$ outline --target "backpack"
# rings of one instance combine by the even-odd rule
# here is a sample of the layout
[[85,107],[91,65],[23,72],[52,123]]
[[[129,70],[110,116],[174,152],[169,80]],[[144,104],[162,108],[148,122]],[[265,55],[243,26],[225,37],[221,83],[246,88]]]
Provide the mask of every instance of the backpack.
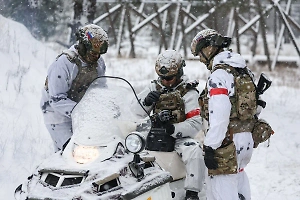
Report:
[[[270,138],[270,136],[274,134],[274,132],[269,124],[265,120],[257,118],[256,114],[258,103],[258,95],[255,84],[253,80],[252,73],[246,68],[235,68],[228,65],[218,65],[214,67],[214,71],[218,69],[222,69],[230,73],[234,76],[235,94],[229,99],[232,105],[230,117],[230,121],[227,133],[227,137],[223,140],[229,142],[232,140],[232,134],[242,132],[251,132],[253,137],[254,145],[255,149],[258,145],[258,144],[263,142]],[[204,118],[208,121],[208,96],[207,98],[208,91],[206,87],[199,97],[199,104]]]
[[213,71],[214,71],[218,69],[222,69],[226,71],[234,76],[234,83],[235,91],[234,96],[230,96],[230,101],[232,105],[230,117],[232,119],[238,119],[243,121],[246,120],[253,120],[256,113],[257,107],[257,101],[256,86],[253,80],[251,72],[245,67],[246,68],[235,68],[228,65],[216,65]]

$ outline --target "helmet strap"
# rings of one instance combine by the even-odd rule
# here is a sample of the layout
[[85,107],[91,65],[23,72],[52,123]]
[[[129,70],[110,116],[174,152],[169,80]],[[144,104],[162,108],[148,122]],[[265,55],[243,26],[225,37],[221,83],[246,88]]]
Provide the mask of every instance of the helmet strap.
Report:
[[222,48],[221,46],[218,46],[218,49],[212,53],[209,57],[209,59],[203,52],[201,48],[200,52],[201,54],[205,59],[206,60],[205,64],[210,71],[209,66],[213,58],[219,53]]
[[205,65],[208,66],[210,62],[210,61],[203,52],[201,48],[200,52],[201,54],[205,59],[206,60]]
[[80,56],[84,58],[86,56],[87,50],[85,45],[81,42],[79,42],[77,46],[77,49]]
[[178,69],[178,73],[176,75],[176,79],[179,80],[180,80],[180,79],[183,74],[183,67],[181,67]]

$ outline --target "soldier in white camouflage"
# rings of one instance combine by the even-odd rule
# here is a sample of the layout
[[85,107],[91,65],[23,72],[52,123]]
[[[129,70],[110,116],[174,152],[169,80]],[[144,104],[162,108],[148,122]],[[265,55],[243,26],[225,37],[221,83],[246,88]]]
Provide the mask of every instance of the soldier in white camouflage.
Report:
[[211,29],[206,29],[198,33],[192,41],[191,45],[192,55],[200,57],[200,62],[204,63],[211,72],[204,90],[201,94],[199,100],[201,111],[201,116],[208,121],[208,129],[204,141],[204,158],[208,171],[206,180],[207,188],[206,192],[207,196],[207,200],[250,200],[251,198],[249,181],[245,169],[251,158],[253,150],[253,145],[252,132],[256,120],[257,102],[256,89],[253,78],[252,72],[247,68],[246,63],[242,56],[227,49],[231,42],[231,38],[223,36],[216,31]]
[[85,93],[90,84],[96,77],[105,75],[106,67],[105,63],[101,55],[106,53],[108,48],[108,37],[105,31],[101,27],[92,24],[81,27],[76,34],[78,42],[67,50],[63,51],[49,67],[45,83],[45,86],[42,92],[41,107],[43,114],[46,127],[50,134],[54,144],[54,148],[55,152],[61,150],[63,146],[69,139],[72,135],[72,124],[71,113],[74,106],[78,103]]
[[[158,55],[155,65],[155,70],[158,76],[158,80],[153,80],[138,96],[145,108],[148,112],[153,111],[152,119],[154,128],[164,128],[167,135],[164,137],[160,137],[159,141],[164,140],[166,145],[160,146],[155,139],[148,142],[147,150],[156,151],[171,151],[175,150],[178,153],[186,167],[186,176],[184,188],[186,191],[186,200],[199,200],[198,194],[203,188],[205,166],[202,154],[202,145],[194,139],[196,135],[202,128],[198,98],[199,95],[196,87],[199,83],[189,81],[183,70],[185,63],[180,54],[174,50],[167,50]],[[133,105],[135,112],[143,117],[145,112],[141,111],[139,105]]]

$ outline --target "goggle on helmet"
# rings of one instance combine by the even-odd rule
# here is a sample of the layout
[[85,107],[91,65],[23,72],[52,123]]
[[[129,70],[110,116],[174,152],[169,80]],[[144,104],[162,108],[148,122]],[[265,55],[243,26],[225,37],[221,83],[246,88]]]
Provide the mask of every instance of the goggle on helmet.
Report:
[[206,29],[204,30],[199,32],[193,39],[191,43],[191,51],[194,56],[198,56],[199,52],[204,48],[208,47],[209,46],[213,46],[223,48],[228,48],[231,42],[231,38],[224,36],[223,36],[216,31],[212,29]]
[[168,77],[177,76],[179,77],[183,75],[183,67],[185,66],[185,62],[182,57],[177,51],[173,50],[167,50],[160,54],[159,54],[156,60],[155,67],[156,72],[158,76],[163,77]]

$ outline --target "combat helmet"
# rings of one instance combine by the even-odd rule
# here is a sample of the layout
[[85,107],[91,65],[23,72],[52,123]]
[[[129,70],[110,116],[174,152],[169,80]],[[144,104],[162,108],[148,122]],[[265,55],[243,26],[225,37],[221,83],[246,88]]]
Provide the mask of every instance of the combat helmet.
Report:
[[[197,34],[193,39],[191,43],[191,51],[194,56],[198,56],[199,52],[206,59],[206,63],[204,63],[208,66],[213,57],[218,53],[221,49],[229,47],[229,46],[231,42],[231,38],[224,36],[223,36],[215,30],[211,29],[206,29],[197,33]],[[216,47],[216,51],[212,53],[213,54],[207,56],[205,55],[204,54],[202,50],[209,46]]]
[[105,54],[107,51],[109,45],[107,33],[100,27],[96,25],[93,24],[89,24],[82,27],[77,31],[76,35],[78,42],[78,43],[77,47],[79,55],[88,63],[93,64],[91,63],[96,63],[99,58],[101,54]]
[[178,80],[183,74],[183,67],[185,66],[185,62],[180,54],[175,50],[165,50],[165,51],[158,55],[155,65],[155,69],[158,76],[162,77],[167,80],[169,78],[167,77],[172,77],[176,76]]

